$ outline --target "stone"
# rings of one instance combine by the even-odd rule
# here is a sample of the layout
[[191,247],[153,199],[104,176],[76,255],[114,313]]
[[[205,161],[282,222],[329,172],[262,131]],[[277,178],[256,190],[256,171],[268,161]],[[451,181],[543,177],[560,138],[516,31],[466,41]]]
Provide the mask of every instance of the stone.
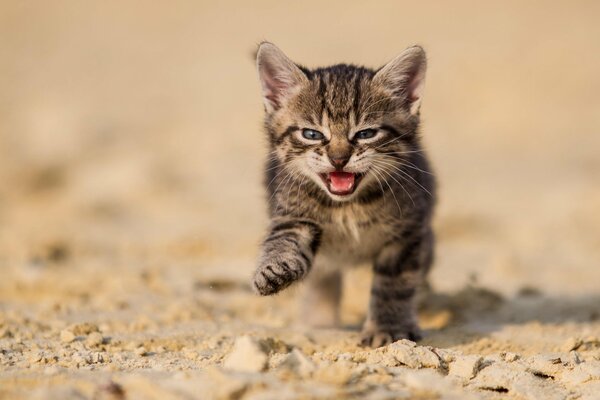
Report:
[[233,373],[229,373],[229,374],[214,367],[207,368],[207,373],[209,380],[214,384],[210,385],[210,398],[232,400],[240,399],[252,384],[252,381],[247,377],[236,375]]
[[137,347],[134,351],[135,354],[139,356],[146,356],[148,352],[146,348],[143,346],[139,346],[141,347]]
[[482,367],[483,365],[483,359],[481,356],[473,355],[466,355],[462,356],[456,356],[455,361],[449,364],[449,373],[450,375],[469,380],[475,377]]
[[83,323],[72,325],[69,329],[76,335],[87,335],[93,332],[98,332],[99,330],[98,326],[94,324],[85,322],[87,323]]
[[314,379],[323,383],[339,386],[344,386],[362,371],[359,371],[354,363],[347,361],[339,361],[341,362],[326,363],[320,364],[318,369],[313,374]]
[[537,375],[533,373],[528,373],[524,366],[514,363],[510,363],[498,361],[482,369],[472,381],[474,386],[480,389],[488,391],[507,392],[514,396],[525,399],[532,400],[544,399],[559,400],[563,400],[568,397],[568,392],[558,385],[556,385],[552,379]]
[[508,390],[512,385],[512,383],[518,374],[522,372],[505,362],[496,362],[485,368],[478,373],[474,380],[474,385],[480,389],[497,391]]
[[439,356],[428,347],[420,346],[416,346],[412,341],[402,340],[391,344],[387,348],[387,352],[395,358],[397,362],[410,368],[440,368],[442,364]]
[[61,342],[66,343],[70,343],[74,341],[76,337],[74,333],[70,330],[66,329],[60,332],[60,338]]
[[103,335],[98,332],[92,332],[87,336],[86,340],[86,344],[89,346],[97,346],[102,344],[104,340]]
[[577,350],[583,344],[583,340],[581,338],[571,337],[565,341],[561,347],[561,350],[565,352],[569,352],[573,350]]
[[418,394],[420,398],[439,398],[442,393],[446,396],[443,398],[448,398],[448,394],[452,391],[452,386],[450,382],[444,379],[443,375],[435,371],[423,369],[423,370],[406,371],[401,375],[399,376],[399,380],[414,393]]
[[510,352],[504,352],[500,354],[502,360],[508,362],[513,362],[518,360],[521,358],[518,354]]
[[573,350],[569,353],[568,360],[571,365],[577,365],[581,363],[582,362],[578,352],[577,352]]
[[542,355],[536,355],[532,357],[528,360],[527,366],[529,371],[538,376],[545,376],[554,377],[564,370],[564,367],[560,356],[556,355],[548,354]]
[[223,363],[223,367],[229,370],[243,372],[258,372],[262,371],[267,367],[268,357],[265,351],[257,341],[248,336],[243,336],[236,339],[232,350]]
[[314,363],[298,349],[294,349],[289,353],[281,364],[282,367],[288,368],[300,376],[305,377],[309,376],[315,371],[316,367]]

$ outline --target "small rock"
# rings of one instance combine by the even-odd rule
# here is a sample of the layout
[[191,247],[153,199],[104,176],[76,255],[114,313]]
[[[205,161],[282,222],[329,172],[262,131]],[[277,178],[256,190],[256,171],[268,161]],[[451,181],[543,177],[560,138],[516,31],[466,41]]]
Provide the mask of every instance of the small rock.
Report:
[[137,347],[134,351],[135,354],[139,356],[146,356],[148,352],[146,348],[143,346],[139,346],[141,347]]
[[571,351],[569,354],[569,363],[573,365],[577,365],[581,363],[582,362],[579,355],[576,351]]
[[74,341],[76,337],[74,333],[72,331],[65,329],[60,332],[60,338],[61,342],[66,343],[70,343]]
[[583,344],[583,340],[579,338],[572,337],[568,339],[567,339],[561,347],[561,350],[565,352],[569,352],[573,350],[577,350]]
[[207,373],[209,380],[213,383],[210,387],[211,394],[210,398],[221,399],[240,399],[252,384],[246,377],[233,373],[227,373],[214,367],[207,368]]
[[298,349],[293,349],[291,353],[290,352],[280,366],[285,367],[290,369],[299,375],[303,377],[308,376],[314,372],[316,368],[315,364]]
[[31,354],[27,357],[28,361],[32,363],[36,363],[41,362],[44,356],[43,352],[39,351]]
[[398,362],[411,368],[441,368],[441,361],[438,355],[435,353],[430,348],[422,346],[418,346],[413,342],[405,340],[402,340],[391,344],[387,348],[387,350]]
[[248,336],[242,336],[236,340],[232,350],[223,363],[224,368],[235,371],[246,372],[258,372],[262,371],[266,368],[268,357],[264,349],[260,346],[258,342]]
[[446,349],[439,349],[439,348],[435,350],[435,352],[440,358],[444,363],[448,364],[454,361],[460,354],[454,351]]
[[5,327],[1,327],[0,330],[0,339],[3,338],[10,338],[14,335],[13,334],[9,329]]
[[500,354],[502,360],[508,362],[512,362],[516,361],[521,358],[520,357],[518,354],[510,352],[504,352]]
[[99,332],[99,329],[97,325],[89,323],[83,323],[79,324],[75,324],[68,329],[70,330],[76,335],[88,335],[93,332]]
[[562,371],[565,370],[561,359],[559,356],[547,354],[541,355],[536,355],[528,359],[526,365],[529,371],[538,376],[545,376],[554,377]]
[[355,364],[347,361],[342,361],[320,365],[313,375],[314,379],[320,382],[340,386],[346,385],[355,376],[355,372],[359,372]]
[[475,355],[466,355],[464,356],[457,356],[454,362],[451,363],[449,367],[449,374],[455,376],[465,379],[469,380],[475,377],[482,367],[483,363],[483,358],[479,356]]
[[479,389],[502,392],[507,392],[516,397],[530,400],[547,399],[563,400],[568,397],[568,391],[555,384],[553,380],[540,377],[530,373],[526,373],[524,366],[518,363],[509,363],[502,361],[498,361],[482,369],[473,380],[473,386]]
[[103,335],[98,332],[92,332],[87,336],[86,340],[86,344],[89,346],[97,346],[102,344],[104,340]]
[[447,395],[452,392],[452,385],[438,372],[431,370],[415,370],[413,371],[405,371],[400,377],[400,381],[414,393],[418,393],[420,398],[440,398],[440,394],[445,394],[444,398],[452,398]]
[[96,391],[94,398],[96,399],[109,400],[122,400],[126,398],[126,394],[125,391],[121,385],[112,381],[105,384],[100,386]]

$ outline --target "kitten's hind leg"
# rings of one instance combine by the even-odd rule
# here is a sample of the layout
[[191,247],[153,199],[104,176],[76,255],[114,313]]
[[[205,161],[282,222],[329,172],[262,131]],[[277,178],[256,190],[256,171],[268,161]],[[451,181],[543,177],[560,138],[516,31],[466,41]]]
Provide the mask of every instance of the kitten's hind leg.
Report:
[[429,267],[432,257],[432,241],[429,232],[424,235],[415,235],[402,243],[393,243],[384,248],[378,256],[374,266],[374,272],[368,316],[363,329],[361,344],[366,346],[379,347],[401,339],[407,339],[415,341],[421,339],[421,333],[417,323],[415,301],[415,296],[417,289],[423,282],[424,274]]
[[336,271],[324,273],[314,271],[312,276],[307,279],[302,298],[302,321],[313,327],[333,327],[339,325],[339,311],[342,292],[342,277],[340,271]]
[[279,218],[273,221],[269,234],[263,243],[260,259],[252,281],[253,288],[259,295],[272,295],[287,287],[296,281],[303,279],[311,269],[314,257],[320,242],[321,228],[311,221],[303,219]]

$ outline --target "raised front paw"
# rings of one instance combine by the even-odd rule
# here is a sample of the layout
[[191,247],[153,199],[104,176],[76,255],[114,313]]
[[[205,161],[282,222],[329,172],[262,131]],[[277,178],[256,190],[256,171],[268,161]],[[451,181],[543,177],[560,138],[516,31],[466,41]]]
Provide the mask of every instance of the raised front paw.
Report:
[[306,273],[308,266],[304,266],[300,260],[291,258],[287,260],[280,260],[262,263],[255,272],[252,283],[254,290],[259,294],[265,296],[274,294],[284,289],[297,280],[301,279]]
[[360,345],[364,347],[371,347],[376,348],[388,345],[398,340],[405,339],[413,341],[418,341],[422,339],[422,335],[418,326],[410,324],[412,325],[393,328],[385,328],[367,327],[363,329],[361,336]]

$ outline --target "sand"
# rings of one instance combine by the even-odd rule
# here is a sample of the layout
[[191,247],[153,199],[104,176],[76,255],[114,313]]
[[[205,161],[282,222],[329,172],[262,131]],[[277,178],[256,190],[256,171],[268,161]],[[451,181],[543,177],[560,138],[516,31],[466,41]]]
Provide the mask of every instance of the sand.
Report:
[[[274,2],[140,4],[55,2],[51,5],[1,4],[0,10],[0,398],[13,399],[195,399],[396,398],[595,399],[600,391],[600,118],[600,74],[598,7],[596,2],[532,5],[510,2],[480,10],[471,3],[457,1],[449,11],[430,4],[383,2],[372,9],[358,3],[281,4]],[[378,65],[416,41],[429,50],[430,68],[423,107],[424,137],[440,182],[440,202],[434,225],[438,236],[437,259],[430,279],[436,293],[424,303],[420,315],[426,338],[417,344],[403,340],[381,349],[360,348],[357,343],[366,308],[370,276],[368,266],[350,271],[345,282],[342,327],[327,329],[306,328],[298,316],[299,285],[270,299],[255,296],[248,285],[267,220],[260,181],[265,149],[260,129],[261,105],[250,53],[263,37],[277,42],[291,56],[312,66],[343,60]]]

